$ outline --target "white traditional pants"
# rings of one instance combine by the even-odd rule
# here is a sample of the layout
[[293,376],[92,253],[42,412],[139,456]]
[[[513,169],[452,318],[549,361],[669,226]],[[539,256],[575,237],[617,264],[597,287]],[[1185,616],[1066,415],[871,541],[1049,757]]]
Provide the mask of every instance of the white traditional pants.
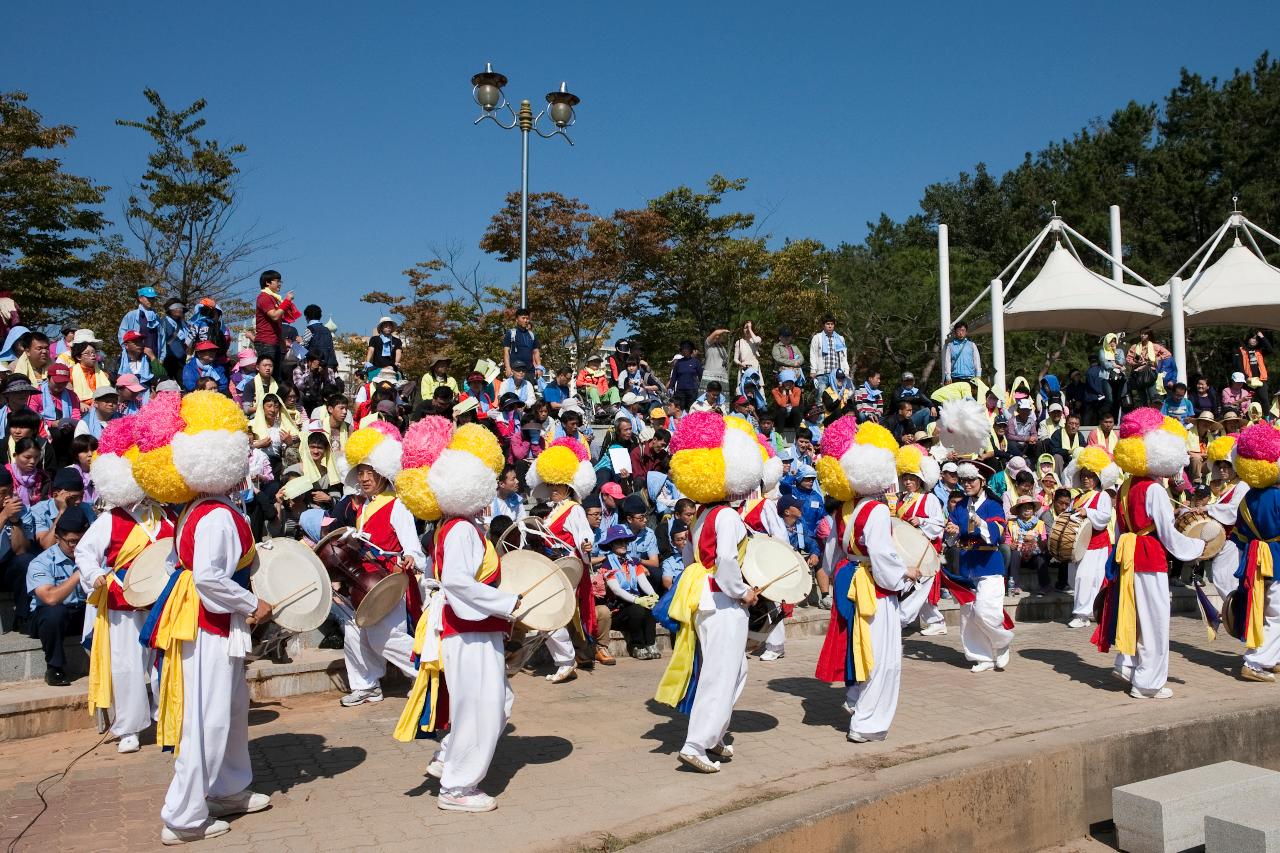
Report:
[[847,703],[855,709],[849,725],[849,733],[859,735],[870,740],[884,740],[894,717],[898,701],[902,661],[902,638],[898,598],[892,597],[877,598],[877,610],[869,624],[874,661],[870,677],[866,682],[855,683],[847,687]]
[[444,765],[440,790],[456,794],[477,788],[487,773],[500,737],[504,731],[514,697],[507,685],[503,645],[504,634],[498,632],[469,632],[446,637],[442,640],[445,677],[449,695],[450,729],[439,756]]
[[563,627],[546,635],[545,645],[551,655],[553,661],[558,668],[573,665],[575,661],[575,653],[568,629]]
[[[933,580],[922,583],[916,583],[904,598],[895,600],[896,610],[898,617],[900,628],[906,628],[912,624],[919,618],[926,625],[944,621],[944,618],[935,606],[929,603],[928,598]],[[931,609],[936,618],[931,620],[925,618],[926,609]]]
[[920,622],[922,626],[927,626],[946,622],[945,618],[937,606],[926,599],[920,607],[919,616]]
[[331,611],[344,631],[344,656],[349,687],[353,690],[367,690],[378,686],[380,680],[386,673],[386,665],[389,661],[412,680],[416,678],[416,670],[411,661],[413,638],[406,628],[406,609],[400,605],[380,621],[366,628],[361,628],[355,623],[354,612],[347,604],[335,600]]
[[1138,625],[1136,657],[1118,653],[1114,668],[1128,678],[1134,688],[1145,694],[1152,695],[1164,687],[1168,676],[1170,603],[1167,572],[1134,572],[1134,586]]
[[1280,590],[1276,589],[1274,582],[1267,582],[1266,587],[1266,596],[1264,613],[1263,644],[1257,649],[1245,651],[1244,664],[1257,671],[1269,671],[1280,662]]
[[777,622],[770,630],[766,636],[764,642],[766,650],[781,653],[785,651],[785,618]]
[[1239,566],[1240,554],[1238,546],[1233,539],[1228,538],[1221,551],[1211,560],[1211,580],[1220,598],[1224,603],[1228,595],[1239,587],[1240,580],[1234,576]]
[[748,629],[748,611],[727,594],[706,590],[703,594],[700,608],[693,620],[702,656],[700,673],[693,704],[690,712],[686,740],[681,751],[707,760],[706,750],[723,742],[728,729],[733,708],[745,685],[747,662],[745,651]]
[[154,650],[140,645],[140,630],[148,615],[145,611],[109,610],[108,615],[113,700],[111,734],[118,737],[139,733],[148,727],[153,719],[153,700],[148,690],[153,672]]
[[248,745],[249,692],[245,678],[245,666],[243,657],[230,658],[229,639],[198,629],[195,641],[184,643],[182,658],[184,689],[182,734],[172,780],[161,813],[164,824],[172,829],[196,829],[210,819],[205,797],[223,797],[242,792],[252,783],[252,773]]
[[978,578],[976,582],[976,596],[973,603],[960,607],[962,645],[966,658],[973,662],[994,662],[997,656],[1009,647],[1013,638],[1013,631],[1004,627],[1004,584],[1002,575],[992,575]]
[[1094,602],[1104,580],[1107,560],[1110,552],[1108,548],[1090,549],[1079,563],[1071,562],[1068,567],[1069,581],[1073,589],[1074,599],[1072,612],[1074,617],[1082,619],[1092,619]]

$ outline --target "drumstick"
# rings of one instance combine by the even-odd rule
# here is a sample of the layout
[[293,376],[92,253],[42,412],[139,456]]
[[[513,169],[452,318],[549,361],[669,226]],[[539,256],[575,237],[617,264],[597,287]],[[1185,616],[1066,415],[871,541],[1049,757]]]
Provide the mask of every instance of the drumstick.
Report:
[[512,621],[517,622],[526,615],[533,609],[556,598],[563,590],[556,590],[552,595],[522,609],[517,613],[512,615]]
[[545,575],[518,595],[522,597],[530,593],[542,583],[560,571],[561,571],[558,565]]
[[273,611],[293,602],[307,593],[316,588],[315,582],[305,585],[294,592],[284,597],[274,604],[272,604]]
[[761,594],[776,582],[792,574],[796,573],[800,568],[793,566],[792,568],[775,577],[766,583],[761,587],[757,589],[757,594]]

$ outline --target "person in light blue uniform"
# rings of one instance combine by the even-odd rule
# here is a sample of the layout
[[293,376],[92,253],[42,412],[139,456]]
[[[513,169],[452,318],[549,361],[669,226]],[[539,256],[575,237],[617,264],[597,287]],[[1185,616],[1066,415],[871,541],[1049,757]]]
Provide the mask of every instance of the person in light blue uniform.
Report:
[[71,683],[66,672],[65,640],[71,636],[78,636],[83,626],[85,610],[85,596],[80,586],[80,576],[74,561],[75,549],[90,523],[82,507],[72,506],[60,515],[55,526],[56,542],[33,559],[27,569],[26,586],[31,598],[31,635],[40,640],[46,661],[46,683],[52,686],[67,686]]

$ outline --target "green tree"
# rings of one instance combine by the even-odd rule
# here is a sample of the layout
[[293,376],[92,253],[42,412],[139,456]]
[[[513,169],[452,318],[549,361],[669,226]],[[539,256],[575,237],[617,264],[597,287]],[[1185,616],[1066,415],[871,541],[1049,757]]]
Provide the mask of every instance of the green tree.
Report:
[[66,147],[75,136],[75,129],[68,125],[45,126],[41,115],[27,105],[28,95],[21,91],[0,93],[0,288],[18,294],[28,326],[60,320],[76,292],[67,282],[90,274],[92,264],[87,252],[106,223],[99,209],[108,188],[64,171],[62,161],[51,153]]

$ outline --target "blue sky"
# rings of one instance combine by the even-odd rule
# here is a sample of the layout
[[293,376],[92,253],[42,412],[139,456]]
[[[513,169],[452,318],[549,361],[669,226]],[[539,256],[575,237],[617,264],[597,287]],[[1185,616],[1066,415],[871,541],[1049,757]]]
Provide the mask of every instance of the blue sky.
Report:
[[495,282],[515,282],[519,271],[482,256],[476,243],[505,193],[519,187],[519,135],[473,121],[469,79],[487,60],[511,79],[507,96],[539,103],[563,79],[582,99],[572,149],[559,140],[531,140],[531,192],[552,189],[582,198],[600,212],[636,205],[681,183],[699,186],[714,172],[751,178],[740,205],[769,216],[764,228],[775,238],[813,236],[831,245],[862,240],[868,219],[914,212],[923,187],[985,161],[997,172],[1130,100],[1157,101],[1175,85],[1180,66],[1220,78],[1252,63],[1280,34],[1280,4],[1245,2],[1226,15],[1209,14],[1203,3],[942,3],[587,3],[442,4],[425,2],[93,3],[59,1],[8,5],[0,33],[5,88],[23,88],[48,121],[76,125],[80,132],[65,158],[71,169],[113,186],[106,213],[123,229],[122,198],[145,166],[146,140],[141,132],[114,126],[114,118],[145,116],[144,86],[154,87],[176,108],[204,96],[211,133],[249,146],[239,223],[282,232],[283,244],[258,264],[279,267],[301,301],[319,301],[344,330],[367,332],[379,311],[357,299],[370,289],[405,291],[402,270],[430,256],[432,247],[458,242]]

